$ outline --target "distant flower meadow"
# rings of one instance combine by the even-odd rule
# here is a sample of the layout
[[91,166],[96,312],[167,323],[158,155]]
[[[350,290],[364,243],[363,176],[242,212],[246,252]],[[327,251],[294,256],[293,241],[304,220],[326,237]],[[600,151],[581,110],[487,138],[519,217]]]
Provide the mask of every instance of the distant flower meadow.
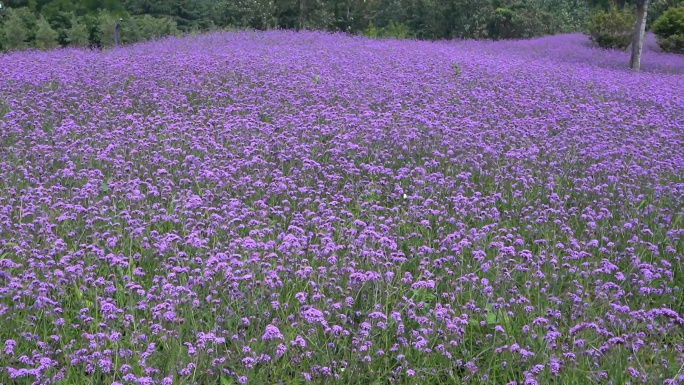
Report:
[[591,49],[583,35],[565,35],[518,42],[428,42],[376,40],[339,35],[274,31],[228,33],[169,39],[101,52],[68,49],[0,55],[0,383],[7,384],[505,384],[684,384],[684,57],[645,50],[641,74],[625,70],[629,54]]

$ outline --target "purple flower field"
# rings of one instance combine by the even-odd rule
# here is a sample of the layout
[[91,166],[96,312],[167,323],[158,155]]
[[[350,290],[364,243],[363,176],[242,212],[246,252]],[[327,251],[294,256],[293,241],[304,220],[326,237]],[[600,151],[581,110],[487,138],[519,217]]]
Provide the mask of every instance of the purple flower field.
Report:
[[0,70],[0,384],[369,384],[684,384],[684,57],[659,53],[653,40],[646,45],[641,74],[627,71],[628,52],[593,50],[583,35],[565,35],[518,42],[430,42],[379,40],[328,34],[273,31],[226,33],[168,39],[103,52],[67,50],[2,54]]

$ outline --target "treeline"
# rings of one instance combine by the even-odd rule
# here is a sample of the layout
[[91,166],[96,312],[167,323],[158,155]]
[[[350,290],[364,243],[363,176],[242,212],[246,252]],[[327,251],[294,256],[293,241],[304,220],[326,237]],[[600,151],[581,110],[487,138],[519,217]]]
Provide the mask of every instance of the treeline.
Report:
[[0,12],[0,49],[51,48],[59,46],[111,46],[114,42],[114,26],[119,18],[123,19],[120,36],[122,43],[131,43],[168,35],[176,35],[182,32],[172,15],[160,15],[156,16],[142,13],[138,14],[130,12],[125,1],[112,0],[5,0]]
[[[409,37],[423,39],[451,39],[455,38],[500,39],[526,38],[549,34],[587,30],[592,9],[612,6],[629,7],[630,1],[620,0],[617,4],[612,0],[0,0],[3,4],[0,14],[0,48],[5,49],[17,49],[29,47],[46,48],[71,45],[80,46],[108,46],[113,44],[115,22],[122,18],[120,37],[123,43],[131,43],[161,36],[229,28],[275,29],[309,29],[346,32],[371,36]],[[666,8],[682,0],[652,0],[651,9]]]

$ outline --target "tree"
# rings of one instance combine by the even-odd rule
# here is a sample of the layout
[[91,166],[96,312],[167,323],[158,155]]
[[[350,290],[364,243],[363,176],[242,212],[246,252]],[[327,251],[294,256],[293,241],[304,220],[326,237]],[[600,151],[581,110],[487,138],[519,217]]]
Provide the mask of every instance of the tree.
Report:
[[58,33],[53,29],[45,18],[41,16],[37,23],[37,29],[35,35],[35,46],[38,48],[50,49],[58,46]]
[[657,36],[658,42],[662,50],[666,52],[679,53],[684,53],[684,2],[681,6],[671,8],[664,12],[652,25],[652,31]]
[[102,11],[98,17],[97,22],[97,27],[96,34],[97,41],[101,47],[114,45],[114,31],[116,23],[118,19],[113,15],[110,12]]
[[8,15],[0,31],[0,37],[3,50],[4,49],[23,49],[27,47],[27,41],[29,37],[29,32],[27,27],[17,11],[11,9],[7,9]]
[[641,58],[648,14],[649,0],[636,0],[632,1],[628,0],[589,0],[589,3],[595,6],[601,7],[614,6],[617,4],[627,5],[629,3],[636,5],[636,21],[632,36],[631,51],[631,55],[629,64],[629,68],[636,71],[640,70]]
[[609,11],[598,9],[595,13],[591,15],[588,29],[589,35],[593,43],[602,48],[621,49],[625,49],[632,43],[634,28],[636,22],[636,18],[633,11],[626,9],[620,10],[613,6]]
[[[177,26],[181,31],[186,32],[194,30],[203,30],[212,28],[215,16],[212,12],[220,0],[124,0],[121,2],[132,16],[145,15],[150,15],[158,18],[167,17],[175,21]],[[231,0],[228,3],[235,5],[239,2]]]
[[149,15],[146,15],[134,18],[134,25],[137,30],[137,36],[139,40],[150,40],[166,36],[179,34],[179,30],[175,21],[168,17],[153,17]]
[[629,66],[631,70],[639,71],[641,62],[641,56],[642,52],[646,26],[647,15],[649,0],[636,0],[637,12],[636,24],[633,38],[631,56]]
[[89,41],[90,34],[85,24],[80,21],[74,14],[70,21],[72,26],[66,30],[67,42],[71,45],[79,47],[83,47],[87,45]]
[[650,30],[655,20],[659,18],[662,14],[668,10],[668,9],[684,5],[684,0],[650,0],[649,5],[647,20],[647,29]]

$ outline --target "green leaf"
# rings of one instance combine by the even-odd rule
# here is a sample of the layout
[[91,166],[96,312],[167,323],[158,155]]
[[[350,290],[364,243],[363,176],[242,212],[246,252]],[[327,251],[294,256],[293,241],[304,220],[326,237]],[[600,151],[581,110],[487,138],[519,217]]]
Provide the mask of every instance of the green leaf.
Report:
[[108,190],[108,186],[107,181],[103,180],[101,184],[101,190],[103,194],[107,194]]
[[486,323],[489,325],[494,325],[498,323],[507,324],[510,317],[503,310],[497,309],[499,310],[494,310],[491,304],[487,304],[485,307],[486,314]]
[[486,321],[488,325],[495,324],[497,323],[497,315],[493,312],[488,312],[486,317]]
[[643,198],[637,207],[637,210],[640,211],[649,203],[645,197],[644,200]]
[[220,381],[221,385],[232,385],[232,381],[227,377],[220,377]]

